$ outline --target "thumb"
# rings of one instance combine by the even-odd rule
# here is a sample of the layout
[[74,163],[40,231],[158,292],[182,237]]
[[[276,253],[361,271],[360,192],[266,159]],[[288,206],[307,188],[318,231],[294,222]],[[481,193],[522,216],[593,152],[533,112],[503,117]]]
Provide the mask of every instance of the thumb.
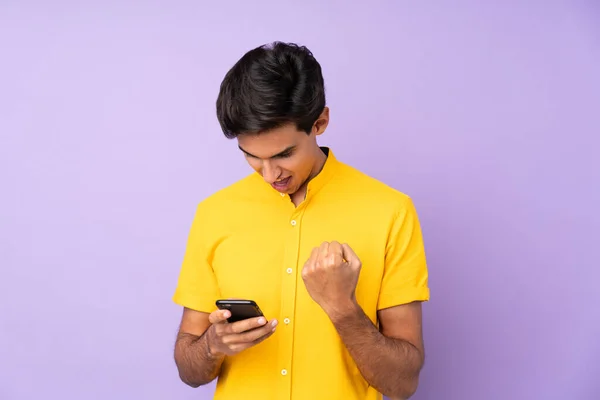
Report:
[[216,310],[209,315],[209,322],[212,324],[224,323],[231,315],[231,312],[228,310]]

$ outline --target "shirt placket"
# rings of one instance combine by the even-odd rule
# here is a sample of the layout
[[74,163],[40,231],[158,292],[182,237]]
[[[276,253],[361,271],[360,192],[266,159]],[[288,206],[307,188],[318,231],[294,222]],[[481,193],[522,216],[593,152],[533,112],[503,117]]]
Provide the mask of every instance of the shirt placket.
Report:
[[279,356],[279,363],[280,369],[279,373],[281,382],[280,389],[280,399],[291,399],[292,379],[292,362],[293,350],[295,317],[296,295],[298,280],[301,277],[299,269],[302,267],[298,263],[302,215],[303,217],[304,207],[297,207],[292,213],[288,222],[289,226],[285,234],[285,247],[281,289],[281,318],[279,330],[280,339]]

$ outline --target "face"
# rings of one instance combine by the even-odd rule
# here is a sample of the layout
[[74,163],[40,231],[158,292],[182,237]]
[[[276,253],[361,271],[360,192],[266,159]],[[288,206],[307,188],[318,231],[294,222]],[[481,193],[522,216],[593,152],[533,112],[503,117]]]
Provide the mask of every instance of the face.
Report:
[[326,157],[317,144],[316,137],[324,132],[329,120],[329,110],[326,108],[314,125],[310,134],[298,130],[294,124],[287,125],[267,132],[256,134],[242,134],[237,137],[239,148],[244,154],[250,166],[257,172],[277,191],[291,195],[305,189],[307,182],[318,174],[325,161]]

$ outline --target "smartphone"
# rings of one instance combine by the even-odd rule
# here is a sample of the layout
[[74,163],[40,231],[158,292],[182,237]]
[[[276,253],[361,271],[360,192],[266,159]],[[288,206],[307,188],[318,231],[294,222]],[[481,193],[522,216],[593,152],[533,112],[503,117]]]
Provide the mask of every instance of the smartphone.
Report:
[[252,300],[217,300],[216,305],[219,309],[224,310],[228,310],[231,312],[231,316],[228,318],[228,322],[231,323],[251,318],[264,316],[262,312],[256,303]]

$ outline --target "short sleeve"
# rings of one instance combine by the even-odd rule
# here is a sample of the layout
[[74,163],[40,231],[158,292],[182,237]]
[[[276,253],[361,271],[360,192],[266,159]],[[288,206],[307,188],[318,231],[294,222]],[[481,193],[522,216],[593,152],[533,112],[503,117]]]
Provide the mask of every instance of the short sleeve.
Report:
[[429,301],[428,272],[423,239],[420,225],[415,207],[411,199],[406,196],[392,223],[386,246],[385,263],[381,289],[378,304],[378,310],[416,301]]
[[215,310],[215,302],[220,296],[220,292],[215,274],[210,262],[212,258],[212,242],[209,235],[212,231],[208,227],[208,220],[200,205],[196,211],[188,237],[186,248],[173,300],[177,304],[195,310],[209,313]]

